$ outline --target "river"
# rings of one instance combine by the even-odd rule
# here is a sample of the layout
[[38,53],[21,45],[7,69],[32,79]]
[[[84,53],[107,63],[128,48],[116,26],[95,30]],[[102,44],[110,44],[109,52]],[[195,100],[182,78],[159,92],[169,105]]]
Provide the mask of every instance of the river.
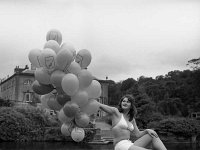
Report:
[[[39,142],[23,143],[5,142],[1,142],[0,145],[0,150],[113,150],[113,145],[111,144],[100,145],[90,144],[81,144],[73,142]],[[200,142],[199,144],[181,143],[165,143],[166,146],[168,150],[200,150]]]

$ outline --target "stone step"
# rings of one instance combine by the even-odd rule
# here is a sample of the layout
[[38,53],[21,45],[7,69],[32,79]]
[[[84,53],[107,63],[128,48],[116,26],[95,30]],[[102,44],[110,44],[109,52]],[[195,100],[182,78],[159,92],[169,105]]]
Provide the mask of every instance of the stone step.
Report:
[[87,143],[92,144],[107,144],[112,142],[104,139],[99,139],[101,140],[94,140]]
[[113,137],[112,132],[111,130],[101,130],[100,132],[102,133],[100,133],[102,137]]
[[110,141],[113,141],[113,137],[102,137],[102,139]]

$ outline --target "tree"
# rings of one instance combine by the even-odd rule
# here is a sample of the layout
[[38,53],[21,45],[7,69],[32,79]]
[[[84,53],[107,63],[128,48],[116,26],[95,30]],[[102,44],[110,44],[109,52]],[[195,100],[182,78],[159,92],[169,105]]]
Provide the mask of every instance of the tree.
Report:
[[135,84],[136,84],[137,81],[132,78],[127,78],[129,79],[124,80],[122,83],[120,90],[123,92],[125,92],[129,89]]
[[108,92],[109,105],[117,105],[120,97],[122,96],[120,89],[121,87],[121,82],[116,83],[113,81],[109,81]]
[[168,98],[164,100],[159,102],[158,106],[158,110],[162,113],[161,114],[165,115],[169,115],[176,116],[174,115],[181,116],[182,116],[182,109],[184,105],[181,100],[180,98]]
[[191,65],[190,66],[193,70],[197,70],[200,69],[200,57],[198,58],[197,58],[189,60],[187,65]]

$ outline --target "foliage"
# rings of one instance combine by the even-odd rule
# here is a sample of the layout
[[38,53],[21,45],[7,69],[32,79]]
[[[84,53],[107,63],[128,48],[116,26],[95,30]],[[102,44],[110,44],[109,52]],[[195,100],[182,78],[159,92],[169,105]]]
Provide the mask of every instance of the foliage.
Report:
[[133,85],[137,82],[132,78],[127,78],[129,79],[124,80],[122,83],[120,90],[123,92],[128,90],[129,89],[133,86],[135,86]]
[[[150,117],[152,112],[156,112],[161,114],[164,116],[172,116],[187,117],[193,112],[200,112],[200,69],[195,70],[186,70],[182,71],[176,70],[168,72],[165,76],[158,76],[154,79],[150,77],[140,76],[137,81],[132,78],[128,78],[128,79],[117,83],[113,82],[109,85],[109,105],[117,105],[120,98],[124,93],[129,93],[135,96],[136,102],[136,106],[138,110],[138,116],[144,116],[143,119],[148,118],[145,115]],[[148,121],[143,121],[145,127],[147,125]]]
[[168,119],[164,119],[158,122],[152,122],[148,124],[148,128],[153,128],[159,133],[172,133],[177,136],[190,137],[195,134],[200,134],[200,122],[199,122],[196,120],[188,118],[166,118]]
[[0,98],[0,107],[5,107],[3,106],[8,107],[9,107],[14,105],[13,101],[7,100],[3,100],[5,99]]
[[200,58],[197,58],[189,60],[187,65],[191,65],[189,66],[195,70],[198,70],[199,68],[200,62]]
[[47,127],[45,131],[44,138],[43,140],[46,141],[63,141],[67,140],[68,141],[72,141],[71,137],[70,136],[68,137],[64,136],[61,132],[60,126],[56,127]]
[[86,143],[93,140],[96,133],[96,129],[92,128],[86,128],[84,129],[85,133],[85,136],[82,142],[85,142]]
[[33,107],[1,107],[0,110],[0,141],[31,141],[29,140],[39,141],[43,140],[46,128],[46,126],[51,126],[55,125],[55,122],[51,123],[51,119],[49,119],[50,117],[45,114],[46,113],[42,111],[37,108]]

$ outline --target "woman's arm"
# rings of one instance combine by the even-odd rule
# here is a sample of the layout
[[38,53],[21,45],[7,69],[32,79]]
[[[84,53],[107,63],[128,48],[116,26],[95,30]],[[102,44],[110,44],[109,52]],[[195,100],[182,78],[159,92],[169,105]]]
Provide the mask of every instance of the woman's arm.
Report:
[[110,106],[100,103],[99,104],[99,108],[110,115],[117,114],[118,109],[114,107]]
[[133,120],[131,121],[134,127],[133,133],[137,139],[138,138],[139,138],[148,133],[147,132],[146,130],[140,131],[137,126],[135,119],[133,117]]

